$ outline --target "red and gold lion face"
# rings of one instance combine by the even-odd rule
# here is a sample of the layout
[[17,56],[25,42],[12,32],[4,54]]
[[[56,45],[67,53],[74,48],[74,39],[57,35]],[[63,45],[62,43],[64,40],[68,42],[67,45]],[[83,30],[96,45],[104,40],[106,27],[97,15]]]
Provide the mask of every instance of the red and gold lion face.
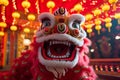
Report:
[[[89,65],[89,59],[85,53],[88,53],[89,49],[88,50],[88,45],[90,45],[90,40],[86,38],[86,32],[82,29],[81,24],[84,23],[85,19],[81,14],[75,14],[69,15],[66,10],[65,8],[61,7],[54,12],[54,15],[50,13],[46,12],[40,14],[38,18],[41,23],[40,29],[36,32],[34,40],[33,45],[34,49],[33,50],[37,57],[39,63],[43,65],[48,72],[52,72],[53,75],[55,80],[59,79],[62,80],[69,80],[69,79],[73,80],[77,80],[83,78],[87,79],[94,78],[95,78],[95,74],[91,67]],[[69,75],[73,75],[76,76],[75,78]],[[77,74],[76,72],[77,69]],[[74,79],[71,79],[72,78]]]
[[5,74],[0,73],[0,79],[5,80],[6,80],[5,76],[7,76],[9,80],[94,80],[96,79],[96,75],[93,70],[91,66],[89,66],[89,59],[85,53],[87,53],[89,49],[88,50],[88,45],[90,45],[90,43],[89,39],[86,38],[86,32],[82,29],[81,24],[85,21],[84,16],[83,16],[79,14],[75,14],[69,15],[66,10],[65,8],[58,8],[54,13],[54,15],[50,13],[44,12],[46,13],[41,13],[38,18],[41,23],[40,29],[36,32],[33,42],[32,42],[30,50],[26,50],[28,51],[22,53],[22,56],[15,61],[14,64],[9,72]]
[[79,14],[73,14],[69,16],[64,8],[60,8],[53,14],[55,15],[45,12],[47,13],[41,13],[39,17],[39,20],[42,24],[40,28],[41,29],[37,31],[36,36],[36,42],[38,43],[42,43],[44,44],[40,47],[39,48],[38,55],[39,60],[43,65],[48,66],[56,67],[73,68],[78,62],[79,50],[80,49],[76,47],[80,47],[83,46],[84,42],[84,40],[82,40],[86,37],[86,33],[85,32],[80,25],[80,24],[84,22],[85,20],[83,16]]

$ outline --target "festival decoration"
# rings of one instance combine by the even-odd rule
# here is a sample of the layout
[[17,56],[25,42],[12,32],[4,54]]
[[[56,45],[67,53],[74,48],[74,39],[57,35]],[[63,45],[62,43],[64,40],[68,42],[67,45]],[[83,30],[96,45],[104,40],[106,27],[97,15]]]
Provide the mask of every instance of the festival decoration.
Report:
[[26,0],[22,2],[22,6],[24,9],[26,14],[28,11],[29,13],[28,9],[31,5],[29,1],[27,0]]
[[16,1],[17,0],[12,0],[14,10],[17,10]]
[[98,65],[95,65],[95,70],[98,71],[99,69],[98,70]]
[[90,37],[90,33],[92,32],[92,29],[90,28],[88,28],[87,31],[89,34]]
[[116,9],[116,3],[119,1],[117,0],[109,0],[109,2],[113,7],[114,12]]
[[4,36],[4,32],[2,31],[0,31],[0,35],[1,37]]
[[22,30],[26,33],[29,33],[30,31],[30,29],[28,28],[24,28],[24,30]]
[[103,66],[105,67],[105,71],[108,71],[108,65]]
[[7,25],[5,21],[6,21],[5,12],[5,7],[8,6],[9,2],[8,0],[0,0],[1,10],[2,18],[2,22],[0,22],[1,31],[0,32],[0,36],[4,36],[4,29]]
[[100,23],[101,25],[101,22],[99,18],[99,15],[103,12],[101,10],[97,8],[97,10],[96,8],[93,12],[94,16],[96,16],[95,23],[95,28],[98,32],[99,35],[100,33],[101,27]]
[[111,18],[107,17],[109,18],[105,18],[105,23],[106,21],[105,25],[108,29],[109,33],[111,30],[110,28],[112,27]]
[[86,21],[89,21],[93,19],[93,15],[91,14],[87,14],[85,17]]
[[13,18],[20,18],[20,13],[16,12],[13,12],[12,15]]
[[101,20],[97,19],[95,19],[95,25],[100,25],[101,24]]
[[35,15],[31,14],[30,13],[27,17],[28,20],[33,21],[35,20]]
[[4,22],[0,22],[0,27],[2,28],[4,28],[8,25]]
[[93,12],[94,16],[96,16],[98,19],[98,16],[102,13],[100,9],[95,9]]
[[9,1],[7,0],[0,0],[0,5],[2,5],[7,6],[9,3]]
[[0,22],[1,33],[0,34],[2,36],[4,36],[4,28],[8,27],[6,26],[8,25],[4,22]]
[[89,24],[85,26],[87,29],[88,34],[89,32],[89,38],[91,36],[92,28],[93,25],[91,24]]
[[88,29],[86,30],[88,33],[90,38],[92,32],[93,22],[92,23],[93,15],[91,14],[87,14],[85,17],[85,18],[87,22],[85,23],[87,23],[85,27]]
[[83,10],[82,5],[78,3],[79,4],[77,4],[74,6],[74,10],[78,13],[80,13],[81,10]]
[[18,12],[13,12],[12,15],[13,19],[14,17],[12,25],[17,24],[18,20],[20,17],[20,13]]
[[106,4],[105,4],[101,6],[102,8],[103,13],[104,12],[107,17],[108,15],[108,13],[107,13],[110,9],[110,5]]
[[[0,79],[5,80],[7,79],[5,78],[12,80],[37,80],[83,80],[87,79],[86,80],[92,79],[90,80],[95,80],[97,76],[96,75],[91,65],[89,65],[89,59],[87,55],[87,54],[89,51],[88,45],[89,47],[91,43],[91,42],[87,37],[86,33],[82,27],[81,28],[81,23],[84,23],[85,19],[83,15],[79,14],[70,14],[72,15],[67,14],[67,10],[65,8],[61,7],[54,12],[54,15],[50,13],[45,13],[47,12],[41,13],[38,17],[38,18],[41,24],[42,24],[36,33],[30,46],[31,48],[28,50],[22,53],[22,56],[19,58],[17,58],[10,70],[4,74],[0,73]],[[25,32],[29,32],[29,31],[26,27],[24,30]],[[67,19],[68,23],[65,22]],[[45,33],[48,32],[49,30],[49,33]]]
[[[25,14],[28,13],[30,10],[30,13],[36,16],[37,15],[41,13],[39,12],[44,12],[48,11],[52,13],[52,9],[53,10],[58,7],[63,6],[64,6],[70,11],[68,12],[69,14],[74,13],[78,13],[78,14],[80,13],[86,15],[86,20],[85,25],[90,24],[92,24],[97,25],[95,24],[94,23],[95,19],[100,19],[103,23],[103,19],[106,17],[111,17],[109,18],[113,19],[113,15],[118,12],[119,12],[119,4],[120,2],[117,0],[112,0],[104,1],[106,0],[88,1],[90,0],[86,1],[87,0],[80,1],[76,1],[72,0],[68,1],[65,0],[61,1],[56,1],[50,0],[46,1],[42,0],[43,1],[35,0],[36,1],[27,0],[19,1],[15,0],[11,0],[11,2],[10,2],[7,0],[0,0],[1,10],[1,16],[2,14],[1,18],[4,23],[6,20],[6,17],[10,19],[10,20],[8,20],[7,19],[7,23],[10,23],[12,24],[10,25],[14,25],[15,24],[19,26],[26,24],[28,22],[24,22],[24,20],[28,16],[25,16],[29,14]],[[18,17],[22,20],[23,20],[23,24],[19,23],[17,23],[18,18],[16,19],[14,19],[13,15],[14,13],[14,15],[18,15],[22,16],[22,17]],[[5,13],[12,15],[13,19],[9,16],[5,15]],[[33,25],[35,23],[34,19],[33,21],[29,21],[31,26],[31,22],[32,22]],[[33,26],[35,27],[30,27],[32,28],[30,29],[35,28],[37,29],[38,25]],[[70,2],[72,4],[68,5],[66,5]],[[115,9],[111,9],[111,6],[115,7],[113,8]],[[23,7],[25,12],[25,13],[23,13]],[[118,24],[120,22],[119,18],[118,20]],[[15,3],[20,3],[21,5],[21,6],[18,4]],[[9,12],[10,9],[11,10],[10,14]],[[12,22],[11,20],[14,20],[12,21],[14,22],[12,23],[10,22]],[[7,13],[6,12],[6,10],[7,8]],[[43,4],[43,6],[40,5]],[[7,6],[9,7],[6,8],[6,7]],[[24,18],[23,18],[23,14],[24,16]],[[32,4],[30,3],[33,2]],[[11,5],[12,3],[12,7]],[[90,29],[89,31],[91,31]]]
[[39,2],[39,0],[36,0],[36,3],[35,3],[37,11],[37,14],[40,14]]
[[102,25],[96,25],[95,28],[98,32],[98,34],[100,34],[101,26]]
[[[7,5],[8,7],[9,1],[7,0],[0,0],[0,4],[1,12],[1,18],[2,20],[0,22],[0,30],[1,28],[0,33],[0,67],[2,67],[4,63],[3,58],[4,58],[4,54],[3,50],[4,52],[4,47],[2,47],[6,44],[2,41],[4,41],[4,37],[3,37],[5,34],[4,29],[7,25],[6,20],[6,14],[5,16],[6,12],[6,9],[5,11],[6,7]],[[1,37],[2,37],[2,38],[1,39]]]
[[32,27],[33,22],[35,19],[36,18],[35,15],[31,14],[28,14],[27,18],[30,22],[30,27]]
[[115,13],[115,17],[114,15],[115,19],[118,19],[118,24],[120,24],[120,13]]
[[56,6],[55,5],[54,1],[48,1],[47,4],[48,9],[49,7],[49,12],[52,13],[52,9]]
[[98,34],[100,34],[101,26],[101,20],[99,19],[95,19],[95,28],[98,32]]
[[1,9],[2,19],[5,23],[6,18],[5,17],[5,7],[8,6],[9,2],[8,0],[0,0]]
[[15,31],[17,30],[17,26],[12,26],[11,25],[10,30]]

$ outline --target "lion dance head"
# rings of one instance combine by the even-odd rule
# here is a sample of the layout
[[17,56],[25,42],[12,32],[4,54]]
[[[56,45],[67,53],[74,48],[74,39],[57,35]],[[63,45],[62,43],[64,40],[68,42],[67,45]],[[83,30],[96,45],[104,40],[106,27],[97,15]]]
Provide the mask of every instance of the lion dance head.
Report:
[[[86,54],[89,50],[88,51],[88,47],[91,43],[90,40],[86,38],[86,33],[82,27],[81,26],[82,23],[84,23],[85,19],[83,15],[79,14],[74,14],[70,15],[65,8],[61,7],[62,8],[58,8],[53,14],[46,12],[40,14],[38,18],[41,24],[40,28],[38,30],[35,35],[34,42],[33,41],[34,45],[33,46],[38,60],[41,65],[45,66],[46,70],[50,72],[54,75],[54,79],[57,80],[95,80],[96,76],[91,66],[87,66],[89,65],[89,59]],[[76,75],[76,79],[75,77],[72,79],[63,78],[70,73],[71,75],[72,73]],[[70,72],[71,71],[73,72]]]

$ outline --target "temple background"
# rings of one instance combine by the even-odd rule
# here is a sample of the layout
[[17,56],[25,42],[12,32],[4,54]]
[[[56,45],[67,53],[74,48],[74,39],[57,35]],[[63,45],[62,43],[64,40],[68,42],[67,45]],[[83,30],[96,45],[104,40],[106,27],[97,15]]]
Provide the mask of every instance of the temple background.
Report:
[[115,18],[114,20],[113,18],[112,23],[113,24],[111,28],[111,32],[108,32],[107,27],[106,29],[104,22],[102,25],[102,29],[100,35],[98,35],[96,30],[94,30],[94,34],[93,32],[91,37],[87,36],[91,39],[92,43],[92,44],[90,48],[90,56],[92,59],[99,58],[120,58],[120,39],[118,37],[120,34],[120,26]]

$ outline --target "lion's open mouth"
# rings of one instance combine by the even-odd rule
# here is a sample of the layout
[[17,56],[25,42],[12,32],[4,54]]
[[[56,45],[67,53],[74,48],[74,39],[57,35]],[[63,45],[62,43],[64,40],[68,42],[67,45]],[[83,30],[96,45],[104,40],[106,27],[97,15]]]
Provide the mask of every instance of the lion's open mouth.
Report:
[[45,59],[50,60],[67,60],[71,61],[74,60],[76,54],[75,47],[75,46],[72,42],[68,41],[53,40],[48,40],[50,41],[45,41],[42,49],[42,55]]

